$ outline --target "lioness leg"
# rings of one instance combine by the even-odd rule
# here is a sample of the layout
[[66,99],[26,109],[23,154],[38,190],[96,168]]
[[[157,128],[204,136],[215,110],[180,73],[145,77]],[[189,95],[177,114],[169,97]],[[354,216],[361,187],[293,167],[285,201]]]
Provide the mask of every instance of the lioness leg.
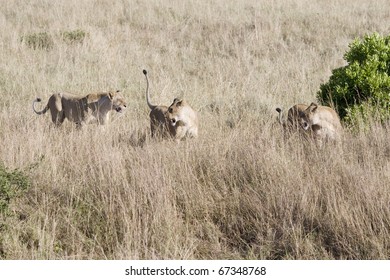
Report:
[[151,133],[151,137],[154,138],[163,137],[164,135],[164,126],[160,122],[153,118],[150,123]]
[[61,111],[51,110],[51,115],[53,123],[58,126],[62,124],[65,118],[65,115],[63,111]]
[[57,126],[62,124],[65,118],[65,115],[62,109],[61,95],[57,93],[55,94],[53,94],[49,99],[48,105],[49,105],[52,121]]
[[170,134],[169,133],[167,126],[167,122],[165,116],[165,112],[167,111],[167,107],[165,106],[158,106],[151,111],[149,117],[150,115],[150,120],[151,136],[152,138],[159,137],[165,137]]

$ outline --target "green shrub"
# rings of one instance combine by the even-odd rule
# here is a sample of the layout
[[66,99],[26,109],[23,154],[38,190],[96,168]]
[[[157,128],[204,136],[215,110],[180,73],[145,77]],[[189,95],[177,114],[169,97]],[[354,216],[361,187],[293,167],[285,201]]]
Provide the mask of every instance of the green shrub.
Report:
[[322,104],[335,107],[343,120],[349,124],[354,125],[372,120],[384,121],[390,118],[390,36],[383,37],[376,33],[365,36],[363,40],[355,39],[349,46],[349,50],[345,53],[344,58],[347,62],[346,66],[334,69],[328,82],[321,85],[317,97]]
[[42,33],[37,33],[26,35],[21,37],[21,41],[23,42],[29,47],[35,50],[38,49],[49,50],[53,47],[54,43],[52,38],[49,34],[45,32],[40,32]]
[[22,174],[24,173],[19,170],[15,170],[11,171],[6,170],[4,166],[0,165],[0,214],[4,214],[8,211],[8,207],[11,199],[17,196],[22,192],[27,189],[30,183],[26,175]]
[[78,30],[69,31],[65,31],[61,33],[61,36],[64,41],[69,44],[80,43],[82,43],[87,35],[88,34],[84,31],[80,29],[76,29]]

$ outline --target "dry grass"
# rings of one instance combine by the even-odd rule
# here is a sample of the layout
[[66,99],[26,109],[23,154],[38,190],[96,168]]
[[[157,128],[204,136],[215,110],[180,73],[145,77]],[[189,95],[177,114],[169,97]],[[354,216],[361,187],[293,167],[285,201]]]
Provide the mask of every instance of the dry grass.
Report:
[[[390,255],[390,127],[374,126],[367,132],[353,133],[346,131],[342,143],[319,148],[294,136],[286,140],[276,120],[275,107],[282,106],[286,109],[294,103],[313,101],[320,84],[328,79],[332,69],[344,64],[342,57],[354,37],[373,32],[389,34],[390,16],[386,9],[388,1],[339,0],[257,1],[172,1],[45,0],[41,1],[1,1],[0,16],[2,30],[0,44],[0,87],[2,99],[0,117],[0,160],[8,169],[23,169],[33,183],[27,192],[11,201],[12,214],[0,216],[0,259],[337,259],[388,259]],[[113,114],[111,123],[104,127],[90,125],[79,132],[69,122],[59,129],[51,128],[49,116],[36,116],[31,109],[31,102],[37,95],[46,100],[51,93],[59,91],[80,93],[120,88],[131,106],[123,116]],[[145,84],[142,68],[149,69],[152,103],[168,104],[176,97],[184,97],[201,115],[200,139],[179,143],[153,141],[149,136],[148,110],[144,96]],[[48,48],[31,48],[22,37],[45,32],[52,40]],[[86,32],[82,40],[71,42],[60,35],[73,30]]]

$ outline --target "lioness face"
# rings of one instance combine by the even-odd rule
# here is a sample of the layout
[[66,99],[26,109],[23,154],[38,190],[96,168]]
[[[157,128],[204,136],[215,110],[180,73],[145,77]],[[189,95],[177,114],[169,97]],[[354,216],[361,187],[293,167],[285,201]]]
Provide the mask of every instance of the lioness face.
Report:
[[300,120],[300,124],[301,126],[304,130],[308,130],[310,127],[310,119],[305,115],[303,115]]
[[169,122],[169,124],[173,126],[173,127],[179,125],[181,120],[181,118],[180,113],[184,104],[183,105],[183,100],[176,98],[175,98],[172,104],[168,109],[166,116]]
[[299,115],[299,122],[301,126],[304,130],[308,130],[312,127],[313,123],[313,119],[318,107],[318,105],[314,103],[312,103],[303,113]]
[[114,110],[119,113],[122,113],[123,111],[127,106],[127,104],[123,98],[119,93],[119,91],[115,92],[110,92],[109,94],[109,98],[111,99],[113,110]]

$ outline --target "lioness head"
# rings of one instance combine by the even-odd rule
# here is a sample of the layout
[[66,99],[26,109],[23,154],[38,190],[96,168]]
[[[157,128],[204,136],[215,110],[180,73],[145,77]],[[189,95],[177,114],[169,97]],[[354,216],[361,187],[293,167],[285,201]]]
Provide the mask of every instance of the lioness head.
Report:
[[311,128],[313,124],[313,120],[318,108],[318,105],[315,103],[310,103],[312,104],[308,107],[306,109],[302,114],[299,114],[299,122],[301,126],[304,130],[307,130]]
[[181,125],[182,121],[182,114],[181,116],[182,111],[186,104],[182,99],[176,98],[175,98],[173,102],[168,109],[166,116],[171,126],[177,126]]
[[122,113],[125,107],[126,109],[127,105],[127,104],[121,95],[119,90],[115,91],[117,92],[110,92],[109,91],[108,96],[112,103],[112,108],[119,113]]

